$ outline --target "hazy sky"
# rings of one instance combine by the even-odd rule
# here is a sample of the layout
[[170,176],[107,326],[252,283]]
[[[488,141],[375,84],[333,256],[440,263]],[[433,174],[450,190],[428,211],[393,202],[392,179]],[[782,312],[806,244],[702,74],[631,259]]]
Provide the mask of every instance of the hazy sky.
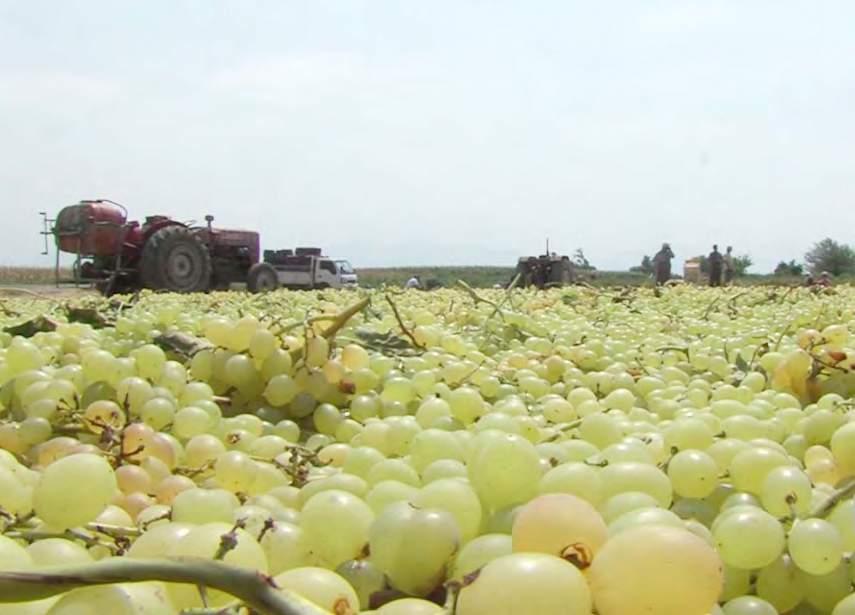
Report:
[[124,202],[139,217],[160,212],[198,221],[211,212],[220,224],[260,229],[265,248],[319,245],[359,266],[435,264],[513,264],[517,255],[540,252],[546,236],[560,253],[583,247],[591,262],[602,269],[628,268],[669,240],[679,259],[707,251],[714,240],[753,255],[757,272],[771,269],[780,258],[799,258],[810,244],[826,235],[850,242],[855,222],[855,7],[851,1],[568,1],[254,0],[38,1],[0,0],[0,264],[48,264],[40,253],[38,210],[53,211],[78,199],[104,197]]

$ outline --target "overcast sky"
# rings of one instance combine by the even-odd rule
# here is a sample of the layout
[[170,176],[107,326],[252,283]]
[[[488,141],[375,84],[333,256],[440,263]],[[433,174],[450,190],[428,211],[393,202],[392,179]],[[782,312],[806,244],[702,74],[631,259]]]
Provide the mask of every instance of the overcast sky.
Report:
[[751,254],[760,272],[770,270],[779,259],[799,258],[812,242],[827,236],[850,242],[855,223],[855,4],[850,1],[565,1],[254,0],[0,1],[0,264],[49,264],[40,253],[38,213],[86,198],[106,197],[125,203],[136,217],[160,212],[198,221],[211,212],[219,224],[261,230],[264,248],[317,245],[360,266],[438,264],[513,264],[517,256],[541,251],[546,237],[559,253],[582,247],[593,264],[604,269],[625,269],[670,240],[678,259],[708,251],[713,240]]

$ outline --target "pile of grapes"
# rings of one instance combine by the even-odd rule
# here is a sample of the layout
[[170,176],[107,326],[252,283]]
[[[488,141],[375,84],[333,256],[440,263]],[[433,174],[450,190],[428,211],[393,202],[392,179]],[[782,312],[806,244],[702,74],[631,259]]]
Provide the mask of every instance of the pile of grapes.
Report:
[[464,285],[458,290],[185,295],[153,294],[65,303],[39,298],[0,299],[0,606],[3,615],[170,615],[178,613],[457,615],[854,615],[855,488],[855,290],[669,288],[665,290],[474,290]]

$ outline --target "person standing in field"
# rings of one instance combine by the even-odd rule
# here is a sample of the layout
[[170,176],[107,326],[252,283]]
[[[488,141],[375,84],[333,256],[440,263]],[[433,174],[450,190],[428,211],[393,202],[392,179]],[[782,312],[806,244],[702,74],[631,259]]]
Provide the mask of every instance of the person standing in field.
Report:
[[713,251],[708,255],[709,278],[709,283],[711,287],[720,287],[722,283],[723,256],[718,250],[717,245],[713,245]]
[[728,246],[723,257],[724,273],[724,281],[725,285],[730,285],[735,274],[734,258],[732,252],[732,246]]
[[421,289],[421,283],[420,279],[418,275],[414,275],[406,281],[405,286],[406,289]]
[[666,284],[671,276],[671,260],[675,257],[668,243],[663,243],[661,249],[653,256],[653,262],[655,281],[657,286]]

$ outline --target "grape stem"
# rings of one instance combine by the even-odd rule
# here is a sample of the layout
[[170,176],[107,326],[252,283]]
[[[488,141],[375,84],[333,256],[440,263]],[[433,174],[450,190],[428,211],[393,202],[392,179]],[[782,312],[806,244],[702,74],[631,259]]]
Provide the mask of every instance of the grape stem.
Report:
[[837,504],[855,494],[855,480],[853,480],[842,487],[838,489],[812,511],[809,516],[813,518],[824,518],[835,508]]
[[463,280],[458,280],[456,284],[466,291],[468,295],[472,298],[475,303],[486,303],[494,308],[494,313],[497,313],[504,321],[504,315],[499,304],[481,296],[477,293]]
[[420,349],[425,349],[424,345],[418,342],[414,335],[404,323],[397,308],[390,295],[385,293],[385,298],[391,307],[398,324],[402,331],[409,339],[414,346]]
[[142,560],[119,558],[81,565],[54,568],[49,571],[27,572],[0,572],[0,602],[25,602],[44,599],[81,587],[110,584],[154,581],[186,583],[214,588],[234,596],[262,615],[329,615],[325,611],[309,603],[290,591],[278,588],[270,577],[255,571],[225,564],[221,562],[194,558],[173,558]]

